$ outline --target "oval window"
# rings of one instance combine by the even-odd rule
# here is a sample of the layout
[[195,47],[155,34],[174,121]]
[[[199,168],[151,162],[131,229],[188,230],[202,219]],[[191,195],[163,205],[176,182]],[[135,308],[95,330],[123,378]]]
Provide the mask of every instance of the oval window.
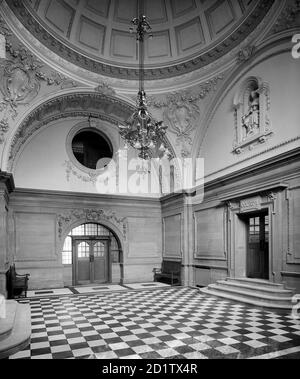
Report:
[[85,131],[81,131],[75,135],[72,141],[72,150],[75,157],[80,164],[87,168],[96,170],[105,167],[110,161],[113,156],[112,148],[108,141],[101,135],[97,132],[88,130],[83,130]]

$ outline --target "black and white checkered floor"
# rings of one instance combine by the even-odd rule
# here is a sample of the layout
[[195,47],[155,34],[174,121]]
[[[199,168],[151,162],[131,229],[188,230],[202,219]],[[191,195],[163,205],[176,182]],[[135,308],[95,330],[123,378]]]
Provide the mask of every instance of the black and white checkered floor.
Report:
[[24,358],[39,359],[91,358],[108,359],[120,358],[135,359],[141,358],[152,359],[248,358],[252,357],[265,358],[300,358],[300,322],[290,316],[252,308],[246,305],[233,303],[203,295],[198,289],[174,287],[88,294],[30,299],[32,315],[32,337],[30,347],[10,357],[12,359]]

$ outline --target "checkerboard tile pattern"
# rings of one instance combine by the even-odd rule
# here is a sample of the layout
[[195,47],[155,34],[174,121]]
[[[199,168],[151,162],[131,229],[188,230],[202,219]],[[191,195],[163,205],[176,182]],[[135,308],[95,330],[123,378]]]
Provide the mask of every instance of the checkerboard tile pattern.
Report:
[[246,305],[233,303],[204,295],[199,290],[190,288],[172,287],[168,288],[148,289],[137,291],[125,291],[30,299],[32,315],[32,337],[30,347],[10,357],[11,359],[26,358],[63,359],[86,358],[112,359],[116,358],[137,359],[166,359],[245,358],[258,356],[271,357],[278,351],[292,352],[293,357],[300,358],[300,323],[290,316],[252,308]]

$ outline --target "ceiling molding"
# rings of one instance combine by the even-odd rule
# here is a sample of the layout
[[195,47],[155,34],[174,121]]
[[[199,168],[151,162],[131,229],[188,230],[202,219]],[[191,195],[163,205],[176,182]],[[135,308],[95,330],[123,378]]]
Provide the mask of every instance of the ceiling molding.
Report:
[[[186,74],[209,65],[225,55],[244,41],[257,27],[269,12],[276,0],[260,0],[251,10],[251,12],[245,15],[243,22],[229,34],[226,38],[218,40],[207,50],[195,55],[191,58],[185,58],[186,62],[172,63],[167,66],[156,68],[145,68],[145,80],[155,80],[171,78]],[[17,0],[6,0],[6,2],[15,15],[24,26],[33,36],[50,50],[62,58],[78,66],[91,72],[114,78],[130,80],[138,80],[139,73],[136,67],[124,67],[100,61],[92,58],[72,48],[55,36],[47,31],[45,27],[41,25],[28,9],[23,1]]]

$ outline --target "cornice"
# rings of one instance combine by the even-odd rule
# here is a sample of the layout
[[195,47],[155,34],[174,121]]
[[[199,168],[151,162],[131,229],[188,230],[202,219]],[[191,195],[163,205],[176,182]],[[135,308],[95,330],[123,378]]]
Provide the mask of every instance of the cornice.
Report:
[[[283,153],[252,165],[241,169],[232,173],[227,174],[215,179],[205,182],[205,192],[210,191],[225,185],[244,179],[248,177],[253,177],[254,174],[260,174],[265,172],[269,172],[270,170],[285,166],[294,162],[300,162],[300,149],[299,147],[292,150]],[[281,176],[284,177],[284,171]]]
[[108,204],[111,202],[118,205],[123,205],[125,206],[129,204],[132,208],[132,203],[135,206],[159,206],[160,202],[158,198],[148,197],[142,197],[125,195],[111,194],[112,195],[80,192],[63,191],[49,190],[43,190],[20,188],[16,188],[13,195],[13,200],[17,201],[18,198],[22,199],[26,196],[26,201],[31,198],[34,202],[39,199],[43,200],[51,201],[55,200],[58,208],[62,205],[56,202],[64,201],[63,202],[67,201],[72,207],[77,200],[80,202],[88,197],[87,207],[90,207],[93,202],[100,202],[102,201]]
[[[145,80],[156,80],[172,78],[197,70],[206,66],[217,60],[225,55],[244,41],[257,27],[268,13],[276,0],[260,0],[250,14],[246,15],[240,26],[233,33],[210,49],[195,57],[187,61],[175,64],[168,67],[150,68],[145,68]],[[21,0],[6,0],[6,2],[17,18],[33,36],[50,50],[62,58],[82,68],[91,72],[114,78],[130,80],[138,80],[139,71],[135,68],[131,68],[116,66],[94,60],[72,49],[49,33],[33,16]]]

